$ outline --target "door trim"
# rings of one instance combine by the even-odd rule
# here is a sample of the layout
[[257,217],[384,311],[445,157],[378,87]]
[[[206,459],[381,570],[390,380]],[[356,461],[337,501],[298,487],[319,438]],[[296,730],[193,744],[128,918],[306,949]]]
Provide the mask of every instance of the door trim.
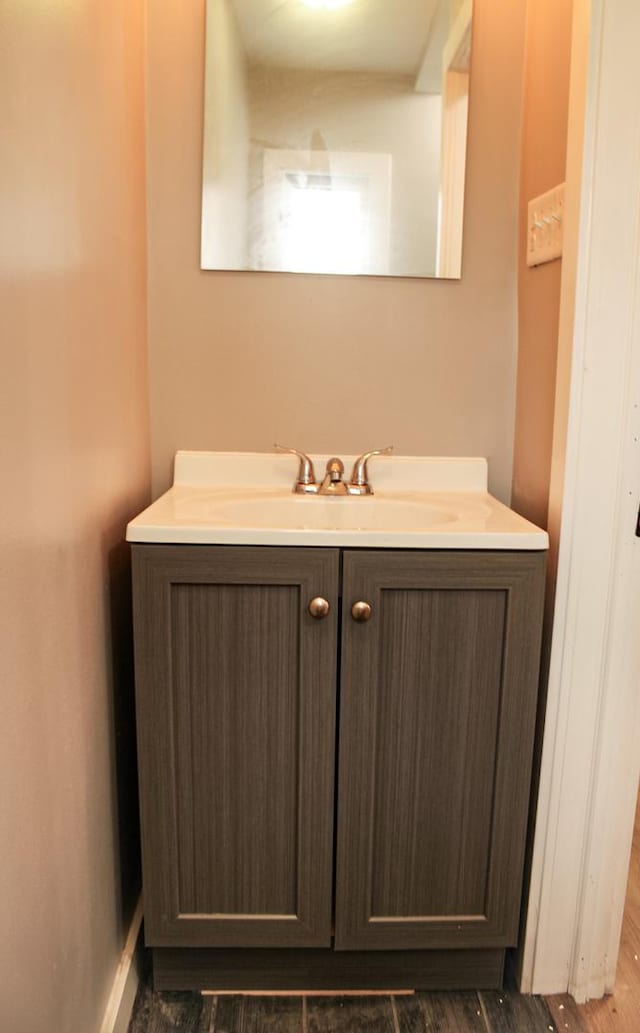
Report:
[[[640,29],[640,9],[634,0],[592,0],[572,362],[555,615],[550,669],[548,702],[521,989],[538,993],[570,992],[579,1002],[613,991],[640,765],[640,644],[636,635],[640,594],[640,540],[634,535],[640,492],[640,114],[640,66],[636,52]],[[584,17],[589,5],[583,0],[576,4],[577,17]]]

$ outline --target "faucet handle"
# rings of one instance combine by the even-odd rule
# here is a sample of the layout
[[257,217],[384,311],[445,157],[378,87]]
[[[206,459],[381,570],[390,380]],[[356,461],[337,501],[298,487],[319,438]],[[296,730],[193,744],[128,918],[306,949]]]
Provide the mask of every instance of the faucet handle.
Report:
[[387,455],[392,453],[394,446],[388,446],[385,448],[372,450],[361,455],[354,463],[349,489],[350,493],[355,494],[373,494],[373,491],[368,481],[368,474],[367,463],[370,458],[377,455]]
[[318,486],[315,479],[313,463],[309,456],[299,450],[274,443],[274,447],[278,452],[296,455],[300,461],[297,481],[294,486],[294,492],[301,494],[313,494],[318,492]]

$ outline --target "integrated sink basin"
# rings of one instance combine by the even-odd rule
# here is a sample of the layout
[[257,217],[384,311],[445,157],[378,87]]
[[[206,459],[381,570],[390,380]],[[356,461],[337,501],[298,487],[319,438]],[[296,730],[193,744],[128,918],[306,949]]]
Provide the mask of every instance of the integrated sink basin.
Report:
[[174,503],[177,520],[242,528],[305,530],[344,530],[397,531],[403,529],[423,531],[435,525],[443,525],[458,519],[457,514],[444,506],[429,503],[422,499],[408,496],[388,497],[370,496],[333,498],[262,492],[250,493],[221,491],[178,498]]
[[[133,542],[191,544],[292,545],[404,548],[545,550],[548,546],[547,533],[523,519],[487,492],[487,460],[395,456],[378,460],[370,471],[374,495],[337,497],[294,495],[295,465],[287,455],[264,453],[177,452],[173,487],[128,525],[127,539]],[[327,457],[313,457],[320,469]],[[354,458],[346,456],[345,466]]]

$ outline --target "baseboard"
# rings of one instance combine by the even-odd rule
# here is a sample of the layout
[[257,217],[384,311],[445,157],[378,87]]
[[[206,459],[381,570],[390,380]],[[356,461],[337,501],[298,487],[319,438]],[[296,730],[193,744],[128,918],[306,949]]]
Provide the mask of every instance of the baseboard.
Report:
[[142,945],[141,931],[142,919],[142,898],[140,897],[135,910],[113,984],[99,1033],[127,1033],[128,1028],[140,978],[140,957]]

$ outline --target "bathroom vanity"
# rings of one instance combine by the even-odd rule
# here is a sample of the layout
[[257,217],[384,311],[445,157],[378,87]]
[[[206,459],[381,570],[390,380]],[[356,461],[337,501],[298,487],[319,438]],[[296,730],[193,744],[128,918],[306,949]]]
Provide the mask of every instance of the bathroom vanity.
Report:
[[373,498],[298,498],[290,491],[295,465],[285,456],[178,453],[174,488],[128,526],[133,552],[138,734],[146,944],[153,948],[155,983],[160,988],[292,989],[500,987],[506,949],[517,942],[537,694],[547,535],[487,495],[484,460],[384,459],[373,469]]

